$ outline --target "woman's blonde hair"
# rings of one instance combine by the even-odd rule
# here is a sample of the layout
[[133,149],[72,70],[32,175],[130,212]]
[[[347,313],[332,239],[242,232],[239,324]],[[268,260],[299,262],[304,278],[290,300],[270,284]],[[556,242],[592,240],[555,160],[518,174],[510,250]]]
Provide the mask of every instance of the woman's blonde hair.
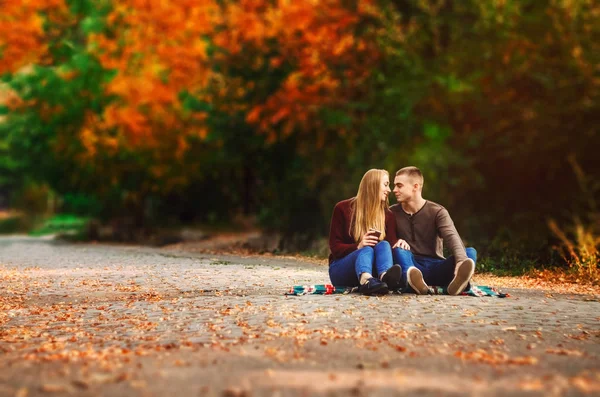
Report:
[[358,243],[366,232],[371,228],[381,231],[380,241],[385,238],[385,211],[389,206],[387,200],[383,201],[380,198],[381,182],[385,174],[389,179],[389,174],[386,170],[372,169],[365,173],[360,183],[357,194],[352,203],[352,213],[350,227],[350,234],[354,239]]

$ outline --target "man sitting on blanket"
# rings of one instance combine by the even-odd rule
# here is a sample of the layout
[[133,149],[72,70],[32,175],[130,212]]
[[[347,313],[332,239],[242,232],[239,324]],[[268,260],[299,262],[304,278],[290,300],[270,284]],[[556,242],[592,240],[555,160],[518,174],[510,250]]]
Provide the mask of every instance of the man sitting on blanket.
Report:
[[[393,247],[393,253],[394,263],[398,263],[402,268],[402,278],[404,286],[408,283],[408,290],[420,294],[429,294],[429,285],[447,288],[448,295],[457,295],[466,289],[474,272],[477,253],[474,248],[465,248],[461,239],[447,210],[439,204],[426,200],[422,196],[422,192],[424,180],[422,173],[417,167],[412,166],[399,169],[395,175],[393,192],[398,203],[389,207],[395,216],[399,240]],[[448,245],[453,255],[447,258],[443,257],[443,242]]]

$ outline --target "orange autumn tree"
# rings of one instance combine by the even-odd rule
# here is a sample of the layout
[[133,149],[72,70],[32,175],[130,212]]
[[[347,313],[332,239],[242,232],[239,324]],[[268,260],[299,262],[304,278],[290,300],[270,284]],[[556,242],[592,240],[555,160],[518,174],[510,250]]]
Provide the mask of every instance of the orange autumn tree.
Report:
[[0,17],[0,75],[15,72],[27,65],[43,63],[48,51],[48,37],[50,33],[43,28],[47,20],[59,19],[66,11],[66,6],[64,0],[31,0],[29,1],[4,1],[0,3],[1,8]]
[[[12,16],[3,15],[2,22],[9,22],[17,26],[13,30],[24,34],[28,18],[37,23],[33,41],[38,47],[25,48],[23,59],[14,58],[8,71],[13,72],[23,64],[34,63],[31,73],[8,76],[9,84],[21,98],[19,108],[11,107],[5,129],[15,143],[14,152],[31,157],[29,168],[35,178],[48,181],[60,192],[79,191],[102,197],[114,196],[118,202],[123,197],[139,209],[147,195],[168,193],[187,183],[184,155],[188,152],[186,139],[202,139],[206,134],[203,112],[186,110],[183,103],[191,94],[200,96],[209,74],[207,63],[205,38],[215,24],[213,1],[175,1],[152,4],[146,1],[115,2],[111,1],[66,0],[60,18],[54,18],[49,5],[35,7],[34,0],[11,7]],[[18,48],[18,37],[6,36],[14,45],[8,49]],[[3,46],[3,62],[10,53]]]
[[[356,126],[363,118],[360,102],[368,102],[370,67],[380,59],[376,40],[379,11],[374,2],[364,0],[354,1],[331,0],[317,1],[242,1],[225,1],[222,7],[223,23],[215,30],[213,63],[223,81],[212,87],[213,103],[220,104],[219,109],[226,110],[240,132],[250,129],[251,138],[245,134],[229,139],[244,142],[237,148],[243,148],[244,157],[240,160],[245,175],[239,175],[244,187],[244,205],[254,202],[260,218],[266,224],[279,230],[314,230],[320,225],[292,208],[309,208],[312,217],[327,218],[321,211],[328,207],[332,191],[322,189],[334,175],[342,178],[339,165],[346,163],[347,154],[353,150],[361,131]],[[288,184],[303,188],[281,188]],[[258,137],[267,141],[262,144]]]
[[[115,77],[106,86],[106,94],[116,99],[99,114],[90,113],[80,136],[89,156],[86,161],[94,163],[94,156],[129,151],[145,155],[150,178],[143,191],[168,192],[190,184],[191,173],[207,173],[192,157],[204,156],[207,147],[230,154],[231,162],[211,166],[236,168],[253,156],[252,150],[257,149],[255,135],[261,136],[271,144],[297,133],[309,138],[303,142],[316,141],[317,148],[344,134],[352,134],[352,113],[345,108],[363,94],[363,85],[369,74],[366,64],[377,60],[378,53],[370,31],[361,26],[368,20],[378,16],[373,1],[359,0],[353,7],[340,0],[315,1],[209,1],[163,2],[150,5],[143,1],[130,0],[115,6],[107,18],[107,30],[90,36],[89,49],[98,57],[105,68],[116,72]],[[309,143],[291,148],[290,155],[311,153]],[[189,97],[209,110],[189,109]],[[343,120],[324,120],[323,114],[328,111]],[[241,131],[237,136],[222,128]],[[248,138],[254,143],[238,145]]]
[[[340,134],[351,132],[348,126],[337,125],[332,129],[323,119],[321,112],[326,109],[342,109],[360,94],[364,83],[370,72],[367,62],[376,62],[379,56],[377,48],[372,38],[373,32],[360,33],[359,29],[371,19],[380,17],[374,1],[364,0],[349,2],[338,0],[327,0],[321,1],[301,0],[291,1],[244,0],[227,2],[223,7],[223,25],[214,35],[214,43],[220,50],[214,60],[226,74],[241,75],[232,70],[242,64],[245,68],[264,73],[259,80],[230,79],[237,92],[246,92],[254,94],[245,102],[247,113],[246,121],[265,134],[270,142],[285,138],[294,132],[309,133],[319,131],[315,136],[317,146],[323,145],[327,133]],[[269,74],[279,74],[284,70],[278,86],[265,93],[264,84],[271,84]]]
[[[51,174],[60,190],[83,189],[102,196],[112,192],[128,197],[140,208],[145,196],[178,194],[202,175],[213,175],[213,179],[240,178],[236,171],[259,152],[264,164],[252,173],[270,183],[282,182],[272,176],[275,167],[287,172],[285,167],[277,167],[277,150],[268,146],[298,135],[323,147],[326,141],[351,132],[353,114],[346,107],[362,94],[365,79],[369,74],[366,64],[379,56],[364,22],[378,14],[371,1],[348,2],[340,0],[312,1],[208,1],[194,0],[150,2],[141,0],[109,1],[100,2],[65,0],[68,5],[70,29],[59,29],[47,37],[45,45],[57,50],[48,66],[20,85],[31,107],[27,111],[35,119],[38,142],[46,143],[38,152],[47,162],[62,163]],[[285,155],[291,159],[299,152],[306,154],[309,145],[288,145]],[[31,134],[26,124],[33,120],[24,120],[15,131]],[[322,116],[328,112],[343,117],[333,123]],[[52,149],[54,160],[43,154]],[[274,196],[271,201],[282,201],[287,198]],[[26,91],[28,85],[37,88],[32,92]],[[56,177],[66,171],[68,178]],[[61,34],[72,34],[67,41]]]
[[150,176],[156,178],[157,183],[149,183],[150,190],[169,189],[187,182],[181,175],[168,175],[171,167],[182,160],[188,148],[188,138],[202,139],[208,134],[203,122],[206,117],[204,112],[191,112],[184,107],[183,92],[201,96],[209,80],[210,70],[208,63],[206,38],[218,20],[218,9],[213,1],[183,1],[177,0],[152,3],[141,0],[115,2],[106,20],[107,30],[89,35],[88,50],[98,58],[105,69],[114,71],[114,77],[105,86],[105,94],[115,99],[98,114],[89,113],[79,136],[87,151],[86,160],[92,162],[97,153],[116,153],[123,151],[138,152],[149,157]]

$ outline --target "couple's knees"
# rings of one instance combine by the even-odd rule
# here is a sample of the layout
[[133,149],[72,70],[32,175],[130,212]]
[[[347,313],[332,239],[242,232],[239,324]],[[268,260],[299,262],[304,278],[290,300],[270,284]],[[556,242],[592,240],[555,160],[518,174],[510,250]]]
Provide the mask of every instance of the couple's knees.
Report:
[[382,249],[380,248],[386,249],[384,248],[391,249],[391,247],[388,241],[384,240],[382,241],[381,241],[374,246],[366,246],[360,249],[361,252],[373,252],[377,249]]
[[400,248],[395,248],[393,249],[394,257],[403,258],[411,258],[413,255],[411,251],[409,250],[404,249]]
[[375,256],[375,252],[380,250],[383,249],[391,250],[391,247],[388,241],[383,240],[378,243],[374,246],[366,246],[360,249],[359,252],[359,256],[363,257],[366,256],[374,257]]
[[369,246],[365,246],[359,250],[359,252],[358,256],[361,258],[368,257],[373,258],[374,256],[374,247]]
[[382,240],[374,247],[379,249],[383,248],[384,249],[390,249],[391,251],[391,246],[388,241],[384,240]]
[[467,257],[471,259],[476,262],[477,258],[477,253],[476,249],[472,247],[468,247],[467,249],[466,247],[466,253]]

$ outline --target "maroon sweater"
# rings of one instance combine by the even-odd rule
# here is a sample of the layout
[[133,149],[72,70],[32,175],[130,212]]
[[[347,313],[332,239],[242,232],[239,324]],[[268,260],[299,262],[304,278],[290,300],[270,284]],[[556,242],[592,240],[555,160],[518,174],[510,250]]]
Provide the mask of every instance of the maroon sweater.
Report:
[[[329,264],[336,260],[344,257],[356,250],[358,245],[354,240],[350,233],[351,213],[351,205],[353,198],[337,203],[333,211],[331,222],[329,238],[329,246],[331,252],[329,256]],[[394,215],[390,210],[386,210],[385,228],[386,240],[393,246],[398,240],[396,232],[396,221]]]

